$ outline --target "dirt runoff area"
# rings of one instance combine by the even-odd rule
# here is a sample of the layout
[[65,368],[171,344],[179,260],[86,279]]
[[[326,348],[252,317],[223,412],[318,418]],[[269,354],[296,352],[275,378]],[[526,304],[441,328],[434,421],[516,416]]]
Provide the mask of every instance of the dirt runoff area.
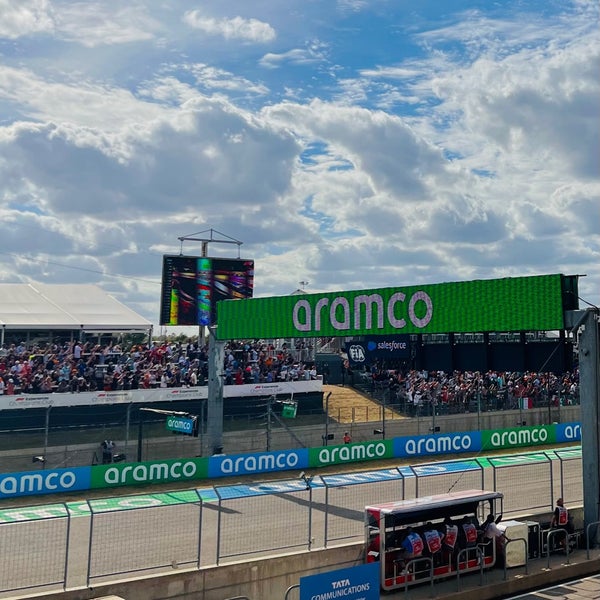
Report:
[[[382,421],[382,406],[377,402],[353,388],[348,386],[334,385],[323,385],[324,410],[328,410],[330,418],[342,423]],[[394,419],[407,418],[386,407],[386,419]]]

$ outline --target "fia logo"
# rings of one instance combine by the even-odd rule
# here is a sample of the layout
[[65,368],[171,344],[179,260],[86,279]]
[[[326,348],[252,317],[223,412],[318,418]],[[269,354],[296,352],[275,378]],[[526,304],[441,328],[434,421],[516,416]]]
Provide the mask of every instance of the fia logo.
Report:
[[351,345],[349,348],[349,357],[352,361],[357,363],[365,361],[365,355],[364,348],[359,345]]

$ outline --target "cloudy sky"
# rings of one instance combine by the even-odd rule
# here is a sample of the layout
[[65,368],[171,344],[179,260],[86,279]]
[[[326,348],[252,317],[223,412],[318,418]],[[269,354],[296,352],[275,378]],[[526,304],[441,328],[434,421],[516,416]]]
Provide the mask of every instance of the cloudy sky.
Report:
[[[600,38],[598,1],[577,0],[410,0],[163,0],[80,0],[0,0],[0,282],[95,283],[154,323],[158,323],[162,254],[200,254],[200,243],[178,241],[183,236],[241,240],[241,257],[256,260],[255,296],[286,295],[303,285],[308,293],[550,273],[581,274],[580,295],[585,301],[600,305]],[[210,243],[210,256],[237,256],[236,245]]]

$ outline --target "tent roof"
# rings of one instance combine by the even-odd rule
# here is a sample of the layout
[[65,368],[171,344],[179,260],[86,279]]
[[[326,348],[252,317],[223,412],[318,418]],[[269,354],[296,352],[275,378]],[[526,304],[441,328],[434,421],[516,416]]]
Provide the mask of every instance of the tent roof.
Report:
[[50,330],[65,329],[104,330],[149,330],[151,323],[94,285],[80,284],[36,284],[0,284],[0,326],[6,329],[46,329]]

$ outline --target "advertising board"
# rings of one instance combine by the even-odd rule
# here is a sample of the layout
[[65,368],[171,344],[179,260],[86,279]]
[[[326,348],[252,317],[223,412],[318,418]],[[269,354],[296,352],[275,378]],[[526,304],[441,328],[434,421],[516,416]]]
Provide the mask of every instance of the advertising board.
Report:
[[105,465],[92,466],[91,489],[136,485],[144,485],[161,483],[186,481],[206,479],[208,475],[208,458],[184,458],[159,461],[149,461],[138,463],[124,463]]
[[389,360],[408,359],[410,356],[410,336],[406,335],[397,335],[393,336],[374,336],[368,337],[363,340],[353,340],[346,343],[346,351],[351,367],[361,367],[365,365],[370,365],[378,359],[389,361]]
[[[339,464],[399,458],[516,448],[523,446],[545,445],[563,442],[577,442],[581,440],[581,426],[575,423],[472,432],[461,432],[420,436],[403,436],[392,439],[292,450],[132,463],[123,463],[74,468],[0,474],[0,498],[47,494],[124,486],[199,480],[237,475],[255,475],[268,472],[301,470]],[[524,457],[505,457],[497,461],[513,464],[518,461],[548,460],[545,454],[530,453]],[[440,473],[441,462],[433,466],[414,467],[418,475]],[[344,475],[352,478],[352,482],[369,480],[369,476],[364,474]],[[468,470],[466,461],[452,461],[453,469]],[[384,475],[391,478],[398,477],[395,470]],[[402,475],[411,475],[403,470]]]
[[347,600],[379,600],[380,596],[379,573],[379,563],[369,563],[352,567],[330,571],[300,578],[300,600],[332,600],[336,598],[343,598]]
[[218,308],[219,325],[217,335],[220,340],[234,339],[290,338],[325,336],[356,336],[461,332],[564,330],[562,275],[537,276],[373,289],[248,299],[240,302],[220,302]]

